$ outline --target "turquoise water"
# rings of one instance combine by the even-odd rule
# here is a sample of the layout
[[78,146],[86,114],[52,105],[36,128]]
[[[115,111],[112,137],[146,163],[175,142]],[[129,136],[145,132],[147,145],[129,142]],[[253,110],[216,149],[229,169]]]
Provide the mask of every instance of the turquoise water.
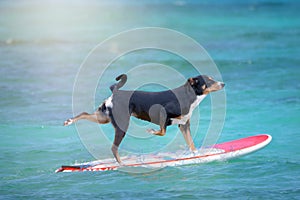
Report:
[[[129,2],[63,1],[32,1],[22,2],[0,1],[0,72],[1,76],[0,145],[0,194],[1,199],[136,199],[300,199],[300,154],[299,145],[300,99],[299,66],[300,4],[294,1],[227,1],[221,4],[214,1],[207,1],[200,3],[192,1],[137,1]],[[62,127],[63,121],[72,115],[72,96],[73,86],[79,66],[91,49],[106,38],[125,30],[148,26],[163,27],[173,29],[188,35],[205,47],[217,65],[226,84],[227,105],[226,120],[219,141],[225,141],[267,132],[274,137],[272,143],[262,150],[250,155],[230,161],[181,167],[166,168],[152,173],[140,174],[131,174],[119,172],[55,174],[54,170],[63,164],[70,164],[94,159],[82,143],[74,126]],[[178,69],[186,77],[192,76],[187,63],[172,56],[150,52],[119,60],[125,66],[135,65],[155,60]],[[202,119],[198,136],[202,138],[209,123],[209,97],[200,106]],[[124,72],[122,68],[112,67],[107,87],[113,82],[113,78],[120,73]],[[151,138],[151,142],[143,141],[144,145],[153,145],[153,139],[157,143],[168,140],[175,128],[170,128],[170,133],[165,138]],[[97,97],[100,101],[111,93],[103,87],[103,92]],[[201,138],[195,138],[196,145],[200,146]],[[130,139],[124,139],[124,147],[130,143]],[[110,155],[109,149],[103,148],[104,153]],[[102,66],[95,63],[95,70]],[[112,131],[108,124],[105,129]]]

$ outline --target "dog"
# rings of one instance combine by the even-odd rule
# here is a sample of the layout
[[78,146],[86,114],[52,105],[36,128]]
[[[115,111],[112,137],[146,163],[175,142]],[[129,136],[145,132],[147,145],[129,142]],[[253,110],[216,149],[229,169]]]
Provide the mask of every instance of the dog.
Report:
[[211,77],[204,75],[200,75],[196,77],[188,79],[185,84],[175,89],[158,92],[130,91],[119,89],[127,82],[127,77],[124,73],[116,78],[117,83],[111,86],[112,95],[101,104],[95,112],[91,114],[84,112],[76,116],[65,121],[63,126],[67,126],[79,120],[84,119],[101,124],[111,123],[115,130],[115,135],[113,144],[111,150],[117,162],[121,165],[122,163],[118,152],[118,148],[125,135],[129,125],[130,117],[133,116],[139,119],[147,121],[156,124],[160,126],[160,130],[149,129],[148,132],[158,136],[164,136],[166,133],[167,126],[177,124],[191,152],[196,150],[190,130],[190,120],[193,111],[199,104],[209,93],[220,90],[226,85],[222,82],[214,81]]

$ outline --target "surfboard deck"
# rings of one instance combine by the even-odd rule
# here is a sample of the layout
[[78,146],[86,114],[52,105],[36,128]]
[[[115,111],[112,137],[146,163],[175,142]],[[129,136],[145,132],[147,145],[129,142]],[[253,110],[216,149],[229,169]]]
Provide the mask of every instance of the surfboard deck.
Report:
[[271,135],[263,134],[261,135],[257,135],[218,144],[215,145],[209,148],[203,148],[199,149],[197,153],[192,153],[188,151],[180,151],[173,153],[162,153],[142,155],[136,155],[121,157],[123,165],[119,165],[114,159],[105,159],[71,165],[64,165],[55,171],[56,173],[61,172],[68,172],[91,171],[102,171],[115,170],[120,169],[126,167],[135,168],[133,167],[152,168],[161,168],[169,166],[179,166],[193,164],[206,163],[216,161],[223,161],[249,154],[262,148],[269,144],[272,139]]

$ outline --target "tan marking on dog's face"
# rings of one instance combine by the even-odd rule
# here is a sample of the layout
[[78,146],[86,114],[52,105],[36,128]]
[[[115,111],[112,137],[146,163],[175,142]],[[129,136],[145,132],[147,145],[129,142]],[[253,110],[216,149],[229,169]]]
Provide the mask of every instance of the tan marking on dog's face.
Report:
[[221,82],[215,82],[215,83],[210,86],[211,87],[206,88],[203,92],[203,94],[209,94],[211,92],[217,91],[222,89],[224,86]]

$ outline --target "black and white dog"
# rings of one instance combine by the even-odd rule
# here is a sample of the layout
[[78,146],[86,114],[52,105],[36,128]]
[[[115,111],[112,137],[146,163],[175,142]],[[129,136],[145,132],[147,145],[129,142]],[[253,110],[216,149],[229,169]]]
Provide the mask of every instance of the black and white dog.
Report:
[[183,135],[185,140],[191,151],[195,151],[196,150],[190,131],[190,119],[193,111],[206,96],[211,92],[221,90],[225,85],[224,83],[215,81],[210,76],[201,75],[193,78],[189,78],[185,84],[175,89],[159,92],[130,91],[118,90],[127,82],[127,76],[124,73],[115,79],[120,82],[109,87],[113,93],[107,100],[106,99],[92,115],[84,112],[73,118],[69,119],[64,122],[65,127],[81,119],[84,119],[101,124],[105,124],[111,122],[115,130],[115,136],[112,148],[113,154],[117,162],[121,164],[121,160],[118,152],[118,148],[127,131],[129,125],[130,117],[133,116],[137,118],[151,122],[160,126],[160,130],[147,130],[152,134],[160,136],[165,136],[167,126],[175,124],[178,124],[179,128]]

